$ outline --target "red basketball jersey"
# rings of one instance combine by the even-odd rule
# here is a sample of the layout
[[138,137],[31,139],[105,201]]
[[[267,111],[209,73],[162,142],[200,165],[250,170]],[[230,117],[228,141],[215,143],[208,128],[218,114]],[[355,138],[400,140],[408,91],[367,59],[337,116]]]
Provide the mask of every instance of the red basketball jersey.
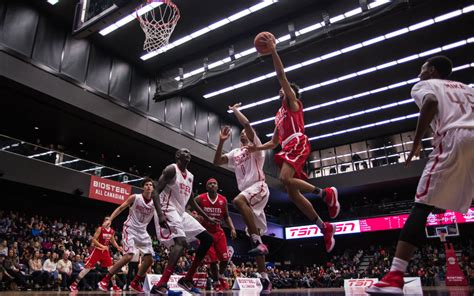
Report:
[[[206,192],[198,196],[197,201],[198,204],[209,217],[212,217],[222,221],[226,215],[227,201],[225,197],[217,193],[217,197],[213,202]],[[202,223],[206,230],[212,233],[216,232],[222,229],[220,224],[213,224],[206,220],[205,219]]]
[[114,230],[111,228],[107,229],[101,226],[101,231],[98,240],[99,243],[103,245],[108,246],[110,245],[110,241],[112,238],[114,234]]
[[285,144],[284,141],[293,135],[298,134],[304,134],[304,127],[303,106],[302,101],[298,100],[299,109],[295,112],[291,111],[290,107],[287,104],[286,100],[284,98],[282,105],[278,111],[275,117],[275,126],[277,127],[279,138],[280,144]]

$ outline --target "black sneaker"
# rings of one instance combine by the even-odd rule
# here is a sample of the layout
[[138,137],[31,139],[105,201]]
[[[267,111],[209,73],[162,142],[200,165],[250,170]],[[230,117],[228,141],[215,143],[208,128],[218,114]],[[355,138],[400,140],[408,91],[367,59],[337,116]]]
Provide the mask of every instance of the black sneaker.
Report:
[[157,286],[159,285],[153,285],[152,289],[150,291],[150,295],[162,295],[177,296],[181,296],[182,294],[182,292],[181,291],[177,291],[169,290],[167,286],[168,285],[163,285]]
[[183,277],[179,279],[177,283],[179,287],[180,287],[184,290],[192,294],[201,294],[200,290],[198,288],[194,287],[194,285],[192,281],[187,279],[184,277]]

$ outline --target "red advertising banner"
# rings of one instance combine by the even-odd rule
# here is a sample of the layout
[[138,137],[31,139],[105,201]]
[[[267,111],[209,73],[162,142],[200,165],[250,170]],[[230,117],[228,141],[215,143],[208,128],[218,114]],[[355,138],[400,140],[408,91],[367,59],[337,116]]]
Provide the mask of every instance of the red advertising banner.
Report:
[[458,263],[458,259],[452,244],[448,243],[445,243],[446,265],[446,276],[445,280],[446,282],[446,286],[467,286],[468,284],[467,280],[462,271]]
[[125,184],[110,180],[101,178],[96,176],[91,176],[90,184],[89,197],[90,198],[112,203],[121,204],[131,195],[131,185]]
[[[402,228],[408,218],[408,214],[388,216],[355,220],[335,222],[333,223],[336,227],[336,235],[355,233],[378,231],[398,229]],[[459,224],[466,223],[470,223],[474,222],[474,208],[470,208],[466,214],[462,214],[457,212],[447,211],[442,214],[430,214],[427,219],[427,226],[449,225],[455,222]],[[305,226],[287,227],[285,229],[286,239],[291,239],[306,238],[322,236],[322,233],[316,225],[303,225]]]

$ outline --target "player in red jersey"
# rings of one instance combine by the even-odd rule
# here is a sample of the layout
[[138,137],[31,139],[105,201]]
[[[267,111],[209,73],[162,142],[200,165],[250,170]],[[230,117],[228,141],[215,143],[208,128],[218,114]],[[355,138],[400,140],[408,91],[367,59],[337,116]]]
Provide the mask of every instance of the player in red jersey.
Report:
[[309,200],[304,197],[301,192],[308,193],[313,193],[322,198],[326,203],[328,207],[330,217],[335,218],[339,213],[340,208],[337,190],[333,187],[321,189],[305,181],[307,176],[302,169],[311,150],[308,139],[304,132],[303,106],[299,94],[299,87],[293,83],[290,84],[286,76],[282,62],[276,50],[275,39],[269,34],[265,34],[264,40],[267,46],[271,51],[272,59],[281,88],[279,94],[282,101],[282,106],[278,111],[275,118],[275,129],[271,140],[263,145],[253,145],[251,144],[247,147],[251,152],[260,150],[275,149],[280,143],[282,150],[274,156],[274,161],[280,168],[280,172],[279,179],[285,187],[291,200],[305,215],[320,228],[324,235],[325,246],[328,253],[333,250],[335,243],[334,238],[335,228],[332,224],[322,221]]
[[[214,289],[217,293],[230,289],[224,276],[224,275],[229,259],[229,255],[225,233],[220,224],[211,223],[203,219],[199,219],[201,223],[213,237],[213,242],[208,252],[205,260],[210,264],[210,268]],[[217,193],[218,187],[218,183],[216,179],[210,178],[206,183],[207,192],[199,195],[195,199],[196,202],[207,215],[219,221],[225,221],[230,228],[231,238],[234,240],[237,236],[236,230],[228,213],[227,198]]]
[[[81,271],[75,280],[70,286],[70,291],[78,291],[78,284],[89,272],[98,263],[105,268],[110,268],[113,264],[109,249],[110,242],[119,252],[123,251],[122,247],[118,245],[115,239],[115,232],[110,226],[111,222],[110,217],[106,216],[101,226],[97,228],[93,238],[92,239],[92,244],[94,245],[94,249],[87,260],[85,264],[85,268]],[[122,291],[116,284],[115,279],[112,279],[113,286],[112,287],[112,291]]]

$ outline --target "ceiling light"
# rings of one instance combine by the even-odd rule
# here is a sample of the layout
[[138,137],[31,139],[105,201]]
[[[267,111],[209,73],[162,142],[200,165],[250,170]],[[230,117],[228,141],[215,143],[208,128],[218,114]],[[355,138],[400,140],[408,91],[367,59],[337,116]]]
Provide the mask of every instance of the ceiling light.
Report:
[[[307,27],[306,27],[295,32],[296,36],[299,36],[319,29],[325,26],[325,22],[320,22]],[[341,20],[345,18],[352,16],[362,13],[362,9],[358,8],[347,12],[342,15],[332,19],[334,23]],[[183,77],[185,79],[205,71],[202,67],[200,71],[196,71],[200,69],[196,69],[184,74]],[[371,5],[369,5],[370,10],[371,9],[389,2],[391,1],[376,1]],[[289,34],[281,37],[276,38],[277,44],[282,41],[291,39],[290,38]],[[246,55],[242,53],[237,53],[235,56],[237,59]],[[251,50],[253,54],[256,50],[252,47],[251,49],[247,49],[246,51]],[[180,76],[176,77],[175,76],[175,80],[180,80]],[[209,67],[210,70],[214,67]]]
[[[382,87],[372,90],[353,95],[319,104],[307,107],[303,109],[303,113],[309,111],[322,108],[327,106],[351,100],[370,95],[376,93],[382,92],[387,90],[403,86],[415,83],[419,81],[419,78],[415,78],[396,83],[386,86]],[[451,70],[454,72],[474,67],[474,63],[470,63],[472,64],[467,64],[455,67]],[[249,123],[253,126],[255,126],[266,122],[273,121],[276,117],[271,117],[256,121]],[[239,108],[239,110],[250,108],[255,106],[248,105],[245,105]],[[280,97],[275,97],[266,100],[278,99]]]
[[253,13],[271,5],[277,2],[276,0],[265,0],[244,10],[215,22],[190,34],[171,43],[166,46],[156,50],[143,55],[141,57],[142,60],[147,60],[180,45],[181,45],[193,39],[203,35],[209,32],[217,29],[237,20],[249,14]]
[[47,2],[53,5],[57,4],[59,1],[60,0],[47,0]]
[[35,130],[39,130],[39,127],[35,126],[34,128]]
[[152,3],[148,4],[137,11],[130,14],[110,25],[98,32],[103,36],[105,36],[135,19],[136,19],[137,15],[141,16],[142,15],[151,10],[154,9],[164,3],[160,2],[150,2]]

